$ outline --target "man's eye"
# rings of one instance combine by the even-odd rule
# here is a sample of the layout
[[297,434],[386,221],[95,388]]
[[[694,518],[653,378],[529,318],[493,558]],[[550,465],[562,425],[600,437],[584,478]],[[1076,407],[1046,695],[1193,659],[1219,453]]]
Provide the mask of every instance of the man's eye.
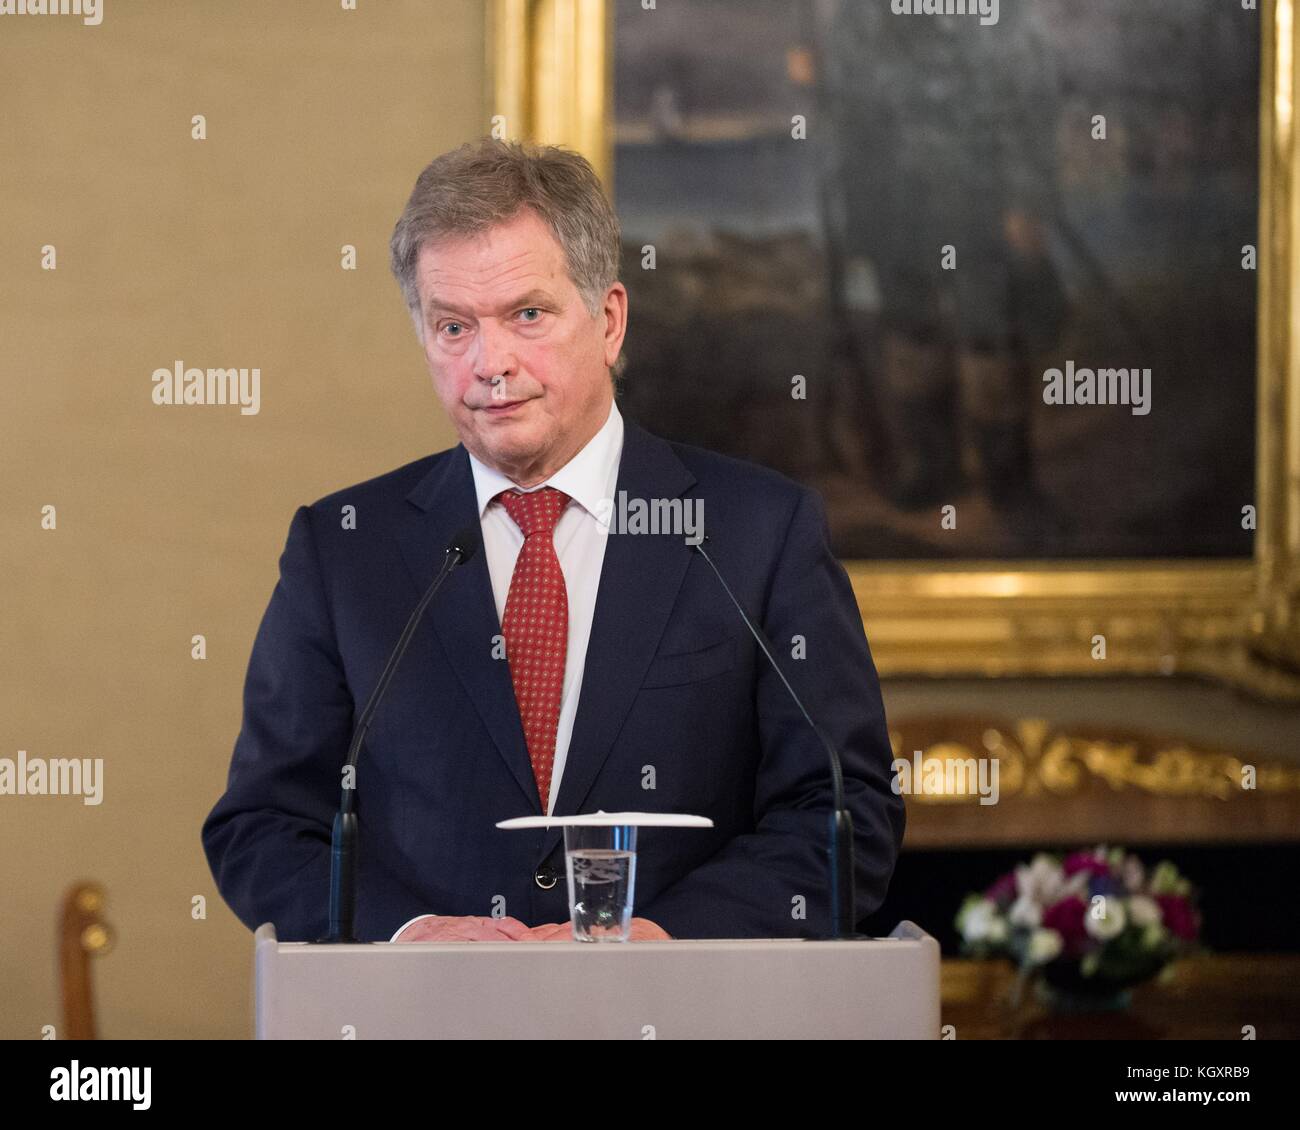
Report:
[[[539,308],[533,307],[529,307],[520,311],[521,315],[530,312],[536,313],[539,319],[541,312]],[[534,322],[536,319],[532,319]]]
[[[445,331],[455,326],[457,327],[460,326],[460,323],[456,323],[448,323],[443,327]],[[458,335],[450,335],[453,336],[460,336]]]

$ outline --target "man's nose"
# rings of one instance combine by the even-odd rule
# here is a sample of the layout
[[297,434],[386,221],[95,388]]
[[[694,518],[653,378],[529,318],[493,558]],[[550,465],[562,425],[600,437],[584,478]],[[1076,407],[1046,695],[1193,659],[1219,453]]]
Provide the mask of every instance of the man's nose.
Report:
[[474,348],[475,352],[473,370],[475,376],[479,381],[490,382],[499,376],[511,377],[516,373],[516,361],[507,330],[497,328],[490,319],[484,319],[480,324]]

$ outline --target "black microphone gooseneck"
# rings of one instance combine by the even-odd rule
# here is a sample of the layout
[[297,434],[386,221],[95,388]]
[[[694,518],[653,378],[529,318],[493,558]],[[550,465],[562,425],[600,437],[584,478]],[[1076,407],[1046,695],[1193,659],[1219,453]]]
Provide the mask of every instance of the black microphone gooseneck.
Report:
[[833,791],[833,811],[830,817],[828,856],[830,873],[829,883],[833,939],[852,939],[855,935],[856,925],[853,857],[853,831],[851,815],[844,804],[842,763],[838,753],[826,734],[816,725],[775,659],[771,645],[761,628],[749,616],[704,548],[709,538],[705,533],[699,543],[687,542],[707,563],[810,727],[822,743],[828,755]]
[[343,782],[340,808],[334,817],[331,841],[331,870],[328,934],[319,941],[326,943],[353,943],[356,893],[357,841],[357,816],[353,808],[356,789],[355,773],[361,747],[373,717],[428,605],[445,580],[455,568],[472,559],[480,543],[479,527],[476,523],[461,531],[447,547],[441,568],[413,611],[379,678],[357,722],[349,748]]

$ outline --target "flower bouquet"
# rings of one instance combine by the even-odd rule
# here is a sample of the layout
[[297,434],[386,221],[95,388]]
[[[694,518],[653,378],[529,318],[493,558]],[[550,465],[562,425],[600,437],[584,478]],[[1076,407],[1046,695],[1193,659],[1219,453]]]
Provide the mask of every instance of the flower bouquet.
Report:
[[998,879],[981,894],[968,894],[956,918],[963,953],[977,957],[1007,957],[1020,967],[1012,1002],[1017,1006],[1026,981],[1036,976],[1047,998],[1058,1007],[1102,1008],[1126,1005],[1131,987],[1151,979],[1175,959],[1196,950],[1201,926],[1193,887],[1170,862],[1162,861],[1149,873],[1138,858],[1120,848],[1100,847],[1059,857],[1043,852]]

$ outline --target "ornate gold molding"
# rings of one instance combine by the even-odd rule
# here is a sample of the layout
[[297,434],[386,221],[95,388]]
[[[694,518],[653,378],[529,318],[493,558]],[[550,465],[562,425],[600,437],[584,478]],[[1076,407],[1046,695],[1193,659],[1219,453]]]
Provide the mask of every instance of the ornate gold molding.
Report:
[[[1295,303],[1300,224],[1293,90],[1297,39],[1295,0],[1267,0],[1261,6],[1260,175],[1258,313],[1257,529],[1254,558],[1225,561],[995,562],[846,562],[881,675],[966,676],[1197,675],[1231,683],[1263,698],[1300,702],[1300,340]],[[589,157],[612,194],[612,14],[607,0],[492,0],[490,45],[492,113],[502,115],[507,135],[573,146]],[[1106,636],[1106,659],[1093,659],[1093,635]]]
[[[950,724],[943,732],[949,736],[914,749],[905,744],[906,725],[890,729],[890,740],[895,758],[912,762],[918,753],[922,771],[931,781],[973,786],[973,774],[952,772],[950,765],[997,759],[999,795],[1039,798],[1069,797],[1100,785],[1115,793],[1132,791],[1158,797],[1228,799],[1300,794],[1300,768],[1275,761],[1247,759],[1245,755],[1191,748],[1184,742],[1145,738],[1105,738],[1066,734],[1039,718],[1024,718],[1011,723]],[[980,795],[974,787],[918,790],[908,795],[908,804],[978,803]],[[1248,767],[1253,771],[1252,788],[1243,787]],[[926,729],[934,729],[939,723],[929,720]]]

